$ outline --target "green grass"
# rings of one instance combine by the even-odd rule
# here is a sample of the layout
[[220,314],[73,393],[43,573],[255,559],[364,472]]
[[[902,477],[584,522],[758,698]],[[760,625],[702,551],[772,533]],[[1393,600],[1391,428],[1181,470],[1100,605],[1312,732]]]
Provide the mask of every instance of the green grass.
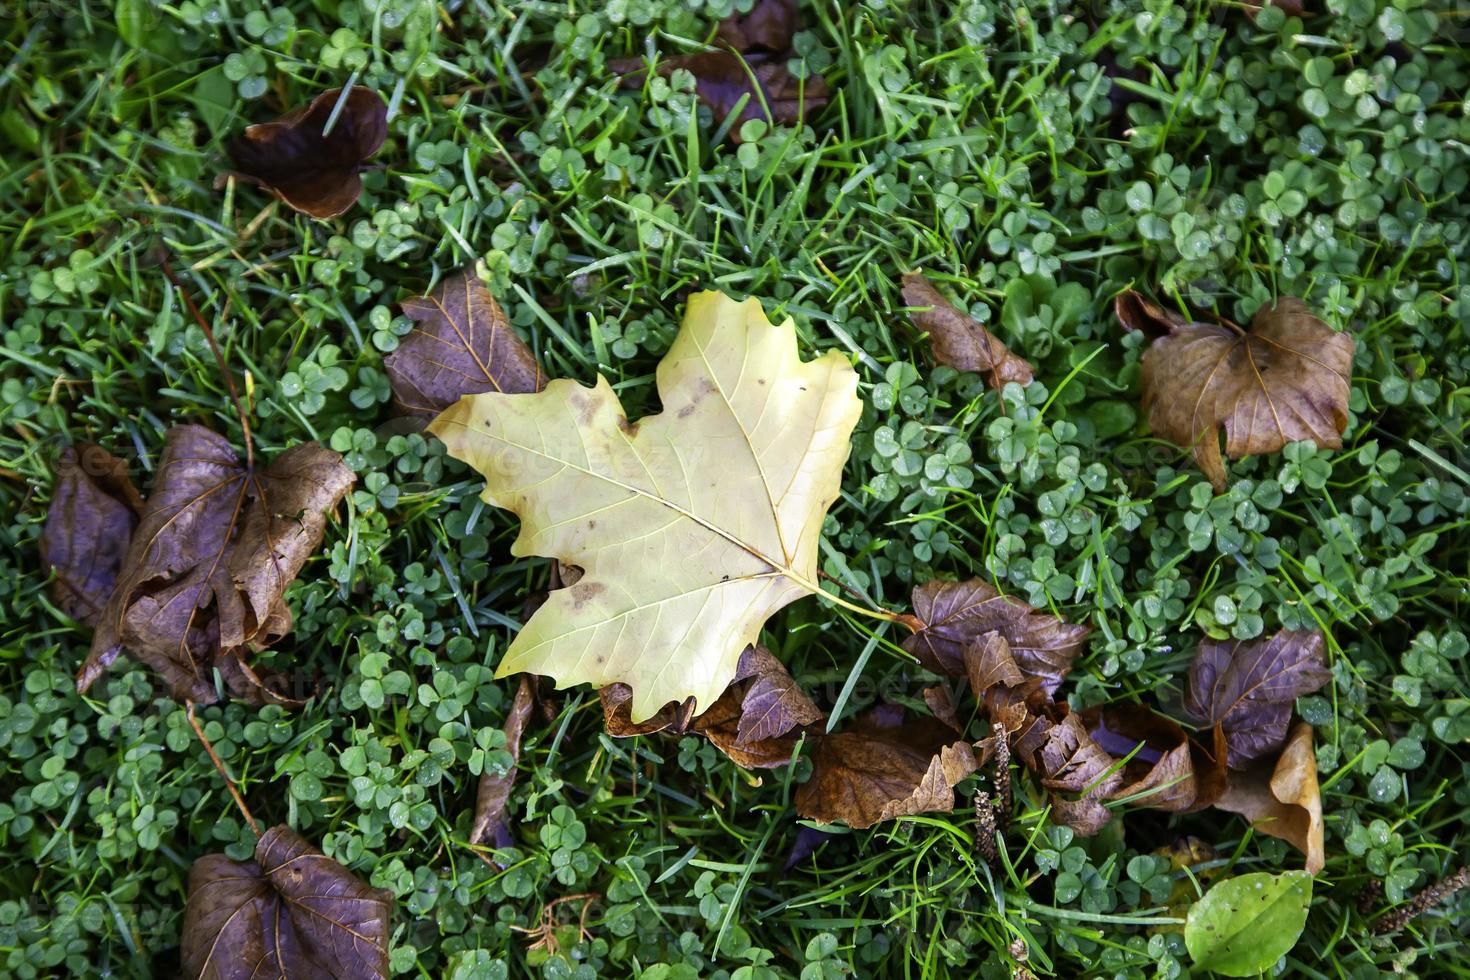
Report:
[[[182,713],[127,661],[85,698],[71,684],[90,637],[51,606],[36,549],[60,448],[93,439],[123,456],[146,489],[167,427],[187,420],[242,439],[223,376],[159,262],[167,253],[249,394],[262,455],[314,438],[345,452],[361,481],[290,595],[297,628],[265,660],[320,680],[325,695],[300,712],[229,704],[199,715],[261,822],[288,822],[366,879],[395,891],[394,972],[414,976],[1008,976],[1017,940],[1037,976],[1184,976],[1190,969],[1164,885],[1193,894],[1198,876],[1301,867],[1301,856],[1229,815],[1134,811],[1088,842],[1049,824],[1039,784],[1023,774],[1003,874],[978,864],[965,809],[839,835],[789,871],[782,868],[800,829],[789,800],[810,766],[749,775],[693,739],[609,740],[594,694],[571,689],[527,737],[508,870],[491,870],[466,848],[475,785],[465,761],[507,706],[512,687],[489,677],[547,563],[508,556],[515,520],[478,503],[479,479],[392,419],[382,359],[408,327],[393,304],[474,260],[552,376],[610,378],[632,414],[654,407],[653,371],[695,287],[756,295],[797,321],[804,349],[850,352],[868,404],[827,533],[826,572],[879,602],[899,606],[931,575],[982,576],[1097,633],[1065,689],[1075,706],[1135,698],[1170,706],[1201,631],[1247,638],[1298,625],[1328,632],[1335,683],[1298,706],[1316,727],[1329,858],[1287,976],[1469,976],[1463,894],[1391,938],[1370,938],[1357,896],[1376,879],[1397,903],[1470,857],[1470,670],[1466,661],[1469,259],[1470,76],[1463,11],[1434,16],[1416,1],[1323,0],[1305,21],[1222,3],[1061,5],[869,0],[806,6],[798,50],[833,89],[832,102],[800,129],[750,130],[738,149],[679,85],[620,92],[603,61],[698,42],[732,2],[464,2],[290,0],[266,17],[232,0],[69,4],[10,5],[0,23],[0,561],[0,973],[14,976],[171,975],[192,859],[219,849],[242,858],[255,843]],[[1233,465],[1231,490],[1215,498],[1184,453],[1149,436],[1137,413],[1140,344],[1113,323],[1110,299],[1129,285],[1243,322],[1270,295],[1297,294],[1359,342],[1344,450],[1299,448]],[[246,188],[212,189],[229,137],[352,77],[389,98],[396,114],[360,204],[335,222],[312,222]],[[918,704],[924,677],[885,631],[809,599],[773,619],[766,640],[840,723],[880,696]],[[1002,404],[979,378],[935,368],[903,309],[896,276],[920,266],[1036,365],[1039,384]],[[529,953],[524,933],[557,898],[592,892],[587,941],[576,941],[577,903],[559,906],[561,954]],[[1217,858],[1162,879],[1137,859],[1188,834],[1210,843]]]

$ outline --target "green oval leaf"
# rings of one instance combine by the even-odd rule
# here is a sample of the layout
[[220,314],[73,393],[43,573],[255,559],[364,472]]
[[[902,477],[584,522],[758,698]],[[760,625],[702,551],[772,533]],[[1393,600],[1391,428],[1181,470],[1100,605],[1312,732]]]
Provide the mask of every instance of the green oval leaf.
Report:
[[1256,872],[1220,882],[1189,910],[1185,928],[1185,944],[1196,966],[1225,975],[1239,977],[1253,976],[1269,968],[1295,945],[1305,924],[1312,893],[1312,876],[1303,870],[1274,875]]

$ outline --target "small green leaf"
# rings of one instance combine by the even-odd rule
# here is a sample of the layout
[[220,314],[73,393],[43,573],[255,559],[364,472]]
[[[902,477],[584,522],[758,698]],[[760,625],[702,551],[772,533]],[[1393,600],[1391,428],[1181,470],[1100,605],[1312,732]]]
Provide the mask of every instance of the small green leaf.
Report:
[[1244,977],[1264,972],[1295,945],[1305,924],[1312,893],[1312,876],[1303,870],[1274,875],[1263,873],[1248,874],[1220,882],[1189,910],[1184,941],[1196,966],[1229,976]]

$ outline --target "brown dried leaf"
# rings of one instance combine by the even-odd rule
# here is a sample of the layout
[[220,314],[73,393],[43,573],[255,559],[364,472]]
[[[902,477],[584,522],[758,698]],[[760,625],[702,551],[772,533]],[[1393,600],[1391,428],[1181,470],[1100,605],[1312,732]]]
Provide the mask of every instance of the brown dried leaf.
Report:
[[956,730],[933,718],[907,719],[900,707],[879,706],[864,714],[849,731],[817,737],[812,777],[794,794],[799,815],[826,823],[843,822],[856,830],[899,817],[933,811],[947,811],[955,809],[954,786],[979,766],[971,747]]
[[469,839],[472,844],[492,842],[497,846],[509,846],[511,839],[506,810],[516,779],[523,730],[535,703],[535,675],[522,674],[503,728],[506,740],[506,750],[512,758],[512,765],[502,774],[487,769],[482,772],[478,786],[474,822]]
[[1267,639],[1248,641],[1202,641],[1189,670],[1184,703],[1186,711],[1204,726],[1222,726],[1229,746],[1229,767],[1237,769],[1283,745],[1295,699],[1316,691],[1332,678],[1325,664],[1325,639],[1318,631],[1284,630]]
[[974,640],[994,631],[1005,639],[1020,671],[1041,681],[1041,687],[1048,695],[1055,692],[1081,651],[1090,630],[1037,611],[1019,599],[1001,595],[988,583],[978,578],[963,582],[931,581],[915,588],[913,595],[914,613],[926,626],[903,641],[904,648],[917,657],[926,668],[954,676],[966,676],[965,648]]
[[356,479],[337,454],[311,441],[286,450],[264,471],[246,470],[225,438],[195,424],[169,430],[154,486],[123,562],[123,573],[99,620],[87,660],[78,675],[78,690],[85,691],[125,648],[163,677],[177,699],[211,704],[216,698],[211,671],[218,665],[237,695],[259,701],[276,700],[270,689],[253,686],[254,671],[240,671],[231,661],[243,662],[244,652],[264,649],[289,632],[292,620],[283,593],[323,538],[327,516]]
[[784,735],[796,728],[814,724],[825,717],[781,663],[766,648],[757,645],[750,648],[742,657],[742,662],[737,672],[737,686],[743,676],[750,679],[742,697],[737,729],[737,745],[745,746]]
[[[751,119],[768,119],[775,124],[794,124],[823,107],[828,101],[829,93],[824,80],[818,76],[800,80],[789,71],[787,56],[755,53],[742,56],[727,49],[661,59],[654,69],[666,77],[681,68],[694,75],[697,95],[712,111],[717,122],[724,121],[744,96],[748,98],[730,131],[731,137],[738,141],[740,124]],[[643,85],[647,67],[644,58],[610,60],[608,68],[621,76],[621,87],[635,90]]]
[[743,768],[774,768],[790,762],[797,742],[796,732],[823,719],[822,713],[796,683],[784,666],[764,646],[749,646],[741,655],[734,681],[704,714],[692,717],[693,701],[667,705],[641,724],[631,722],[632,691],[627,685],[613,684],[599,691],[607,729],[615,737],[627,737],[669,730],[679,734],[689,730],[707,738],[726,755]]
[[40,543],[42,562],[56,574],[51,585],[52,598],[66,615],[93,627],[112,592],[144,501],[131,483],[125,463],[98,446],[85,443],[63,451],[56,465],[57,478]]
[[1224,736],[1218,726],[1212,730],[1213,747],[1208,748],[1192,740],[1178,723],[1141,705],[1115,704],[1082,712],[1081,716],[1094,742],[1116,759],[1128,759],[1122,773],[1122,783],[1112,792],[1112,799],[1126,799],[1133,805],[1175,812],[1192,812],[1206,808],[1218,800],[1225,790],[1227,782]]
[[1273,766],[1267,761],[1254,766],[1244,774],[1233,777],[1229,788],[1215,806],[1245,816],[1258,831],[1285,840],[1306,855],[1305,869],[1315,875],[1325,864],[1324,831],[1319,784],[1313,747],[1312,726],[1299,721],[1293,728],[1284,748]]
[[920,273],[906,273],[902,279],[902,295],[916,327],[928,334],[936,360],[957,370],[984,374],[992,388],[1000,389],[1009,381],[1028,386],[1035,377],[1032,364],[1013,352],[976,320],[953,305]]
[[758,0],[749,13],[728,18],[719,25],[718,38],[735,50],[744,53],[760,50],[776,53],[790,50],[793,37],[799,26],[798,5],[796,0]]
[[[272,122],[250,126],[229,148],[237,169],[223,173],[218,184],[231,175],[261,187],[296,210],[322,220],[344,214],[360,196],[366,161],[378,152],[387,134],[387,108],[379,95],[368,89],[354,86],[343,101],[341,88],[328,91]],[[341,109],[329,133],[324,131],[340,101]]]
[[632,722],[631,713],[633,694],[631,687],[621,683],[615,683],[599,689],[599,696],[604,715],[606,730],[612,737],[621,738],[647,735],[669,730],[678,733],[686,732],[693,717],[694,702],[691,697],[682,704],[669,704],[644,721],[637,723]]
[[1114,301],[1115,316],[1125,329],[1144,333],[1150,340],[1166,336],[1188,325],[1188,321],[1175,311],[1167,309],[1137,291],[1130,289],[1118,294]]
[[526,393],[542,390],[546,381],[536,357],[510,324],[496,300],[471,268],[466,268],[442,281],[432,293],[403,301],[402,310],[417,323],[415,328],[384,361],[397,402],[406,412],[435,416],[465,395],[486,392]]
[[1064,713],[1055,723],[1044,720],[1038,747],[1028,753],[1022,753],[1023,762],[1040,774],[1042,786],[1054,791],[1052,801],[1054,819],[1086,836],[1096,834],[1113,818],[1104,801],[1112,798],[1123,783],[1122,772],[1111,771],[1117,762],[1093,740],[1080,716],[1066,711],[1066,704],[1057,704],[1056,709]]
[[272,828],[259,840],[253,861],[236,862],[219,853],[198,859],[191,868],[180,955],[186,976],[203,980],[252,980],[259,977],[368,980],[389,976],[388,942],[393,906],[392,892],[370,887],[284,825]]
[[958,731],[963,730],[963,726],[959,719],[948,688],[942,685],[936,685],[924,689],[922,693],[925,703],[934,717],[946,725]]
[[1232,458],[1279,451],[1289,442],[1310,441],[1323,448],[1339,448],[1346,423],[1354,340],[1350,335],[1336,332],[1311,313],[1301,300],[1288,297],[1260,309],[1247,332],[1231,324],[1187,324],[1155,340],[1144,356],[1142,367],[1143,404],[1157,435],[1193,450],[1194,458],[1218,491],[1227,485],[1219,435],[1222,425],[1225,431],[1224,455]]

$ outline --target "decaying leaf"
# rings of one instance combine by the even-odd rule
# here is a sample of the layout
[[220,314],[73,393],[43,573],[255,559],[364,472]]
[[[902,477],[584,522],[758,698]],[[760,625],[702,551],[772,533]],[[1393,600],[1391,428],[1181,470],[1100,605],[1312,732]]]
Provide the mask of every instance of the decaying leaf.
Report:
[[604,715],[605,726],[609,734],[617,738],[642,736],[667,731],[680,734],[688,730],[693,721],[695,704],[691,698],[679,704],[667,705],[647,718],[634,724],[631,717],[633,692],[627,684],[615,683],[600,689],[599,696]]
[[1042,785],[1053,791],[1052,818],[1084,835],[1096,834],[1111,820],[1112,812],[1103,804],[1116,796],[1125,781],[1116,761],[1095,742],[1080,716],[1065,710],[1065,703],[1055,706],[1061,715],[1057,720],[1044,719],[1031,733],[1035,740],[1035,748],[1029,748],[1031,740],[1023,736],[1017,739],[1018,753],[1026,764],[1040,775]]
[[1315,692],[1332,678],[1325,664],[1325,640],[1318,631],[1284,630],[1267,639],[1248,641],[1202,641],[1189,670],[1184,704],[1187,711],[1204,726],[1222,726],[1228,743],[1230,767],[1239,769],[1282,746],[1296,698]]
[[1114,301],[1115,316],[1126,330],[1141,332],[1151,339],[1166,336],[1187,326],[1189,321],[1174,310],[1167,309],[1139,292],[1131,289],[1118,294]]
[[512,759],[512,765],[503,773],[497,773],[487,768],[481,774],[478,785],[474,821],[469,840],[473,844],[492,842],[498,847],[509,847],[512,841],[506,810],[516,779],[522,736],[535,702],[535,677],[523,673],[503,727],[506,743],[505,747]]
[[953,676],[966,676],[965,651],[970,642],[992,631],[1005,638],[1017,665],[1025,675],[1038,678],[1045,693],[1054,694],[1081,651],[1090,630],[1037,611],[1019,599],[1000,595],[990,584],[979,578],[961,582],[933,580],[913,589],[913,612],[926,625],[903,642],[904,648],[917,657],[926,668]]
[[272,122],[250,126],[229,148],[237,169],[221,175],[221,180],[232,175],[260,187],[296,210],[319,219],[333,218],[347,211],[362,193],[361,175],[367,160],[377,153],[387,135],[387,107],[375,91],[354,86],[343,100],[341,88],[328,91]]
[[56,481],[40,545],[43,564],[55,573],[50,592],[59,607],[67,616],[94,627],[114,587],[144,502],[130,480],[125,463],[94,444],[81,444],[63,451],[56,465]]
[[1274,764],[1264,760],[1243,774],[1232,774],[1230,787],[1215,806],[1245,816],[1257,831],[1285,840],[1306,855],[1305,870],[1312,874],[1319,872],[1325,864],[1324,833],[1320,791],[1314,753],[1311,725],[1299,721],[1293,728],[1284,748]]
[[1040,679],[1028,675],[1019,665],[1004,637],[993,631],[971,642],[964,653],[969,683],[991,722],[1008,735],[1015,757],[1037,774],[1052,793],[1053,818],[1083,834],[1096,834],[1113,816],[1106,803],[1118,800],[1134,805],[1180,812],[1202,809],[1219,798],[1226,785],[1224,734],[1215,727],[1211,747],[1195,742],[1178,724],[1139,705],[1117,704],[1073,714],[1064,702],[1051,702],[1042,691]]
[[[737,680],[748,679],[750,684],[743,693],[737,729],[737,744],[746,745],[781,736],[799,727],[814,724],[825,717],[781,663],[765,647],[755,646],[743,656]],[[751,665],[745,666],[748,657]]]
[[901,708],[885,705],[870,710],[845,732],[817,737],[811,777],[794,794],[799,815],[826,823],[843,822],[857,830],[902,816],[934,811],[949,811],[955,808],[954,786],[980,765],[970,744],[958,732],[934,718],[907,718]]
[[1197,462],[1218,491],[1227,486],[1219,433],[1225,431],[1224,455],[1232,458],[1279,451],[1289,442],[1310,441],[1323,448],[1339,448],[1346,424],[1354,341],[1350,335],[1333,331],[1299,299],[1287,297],[1260,308],[1247,332],[1232,324],[1187,323],[1154,340],[1142,363],[1143,403],[1155,433],[1192,451]]
[[744,768],[774,768],[790,762],[797,743],[796,732],[823,719],[822,713],[796,683],[784,666],[765,648],[756,644],[742,652],[734,681],[707,711],[697,717],[692,715],[693,703],[669,704],[640,724],[631,721],[631,690],[624,684],[611,685],[600,692],[607,729],[615,738],[649,734],[659,731],[692,732],[706,737],[727,756]]
[[1228,778],[1225,737],[1218,725],[1212,731],[1213,743],[1209,748],[1190,738],[1183,728],[1170,719],[1138,704],[1114,704],[1081,713],[1092,740],[1117,760],[1126,759],[1121,783],[1110,796],[1133,805],[1175,812],[1191,812],[1209,807],[1224,794]]
[[388,942],[393,908],[392,892],[371,887],[306,842],[287,826],[276,826],[260,838],[253,861],[236,862],[219,853],[196,860],[189,875],[189,892],[183,926],[181,956],[186,976],[200,980],[253,980],[260,977],[369,980],[389,976]]
[[486,392],[527,393],[541,390],[546,382],[535,356],[508,321],[502,309],[471,267],[445,278],[430,294],[403,301],[402,311],[416,322],[416,327],[384,361],[397,403],[408,413],[438,415],[465,395]]
[[518,513],[522,523],[512,554],[554,557],[585,570],[575,586],[553,592],[520,632],[499,665],[498,677],[522,671],[551,676],[559,686],[627,684],[631,689],[630,722],[644,722],[669,702],[712,705],[734,678],[741,653],[754,642],[766,617],[798,598],[817,591],[818,540],[826,510],[837,497],[852,430],[861,412],[855,371],[835,350],[809,363],[799,359],[794,323],[769,324],[758,300],[737,302],[718,292],[691,296],[683,326],[655,375],[663,413],[630,424],[610,384],[601,377],[593,389],[559,379],[537,394],[484,393],[463,398],[429,426],[452,454],[486,475],[485,501]]
[[155,485],[129,545],[118,582],[98,620],[89,655],[78,676],[78,688],[84,692],[125,649],[163,677],[177,699],[208,703],[217,700],[211,672],[218,667],[236,695],[259,701],[281,698],[247,666],[244,654],[267,647],[291,630],[291,618],[283,593],[323,538],[327,516],[356,479],[338,454],[313,442],[286,449],[265,471],[248,471],[225,438],[198,425],[183,425],[168,431]]
[[1009,381],[1028,386],[1035,377],[1032,365],[1009,348],[972,317],[955,307],[921,273],[906,273],[902,279],[902,295],[916,327],[928,334],[936,360],[957,370],[983,374],[993,388],[1000,389]]

